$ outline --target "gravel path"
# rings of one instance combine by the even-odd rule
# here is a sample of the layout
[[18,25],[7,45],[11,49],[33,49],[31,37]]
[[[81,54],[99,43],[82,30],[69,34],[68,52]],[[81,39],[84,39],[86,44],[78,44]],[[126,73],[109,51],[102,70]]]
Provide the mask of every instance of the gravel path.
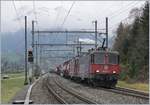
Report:
[[64,78],[57,75],[53,74],[54,75],[62,82],[60,83],[67,84],[67,86],[71,87],[75,89],[82,94],[83,94],[88,97],[97,102],[97,103],[108,104],[148,104],[149,102],[149,100],[141,99],[142,98],[137,98],[132,96],[128,96],[115,93],[102,90],[94,88],[88,86],[84,86],[84,85],[73,82],[71,80],[65,79]]
[[35,104],[58,104],[59,102],[51,95],[53,94],[49,94],[49,91],[48,91],[46,86],[45,85],[43,81],[45,81],[45,78],[48,78],[46,76],[44,77],[42,77],[35,85],[32,90],[31,94],[30,99],[33,100],[34,105]]

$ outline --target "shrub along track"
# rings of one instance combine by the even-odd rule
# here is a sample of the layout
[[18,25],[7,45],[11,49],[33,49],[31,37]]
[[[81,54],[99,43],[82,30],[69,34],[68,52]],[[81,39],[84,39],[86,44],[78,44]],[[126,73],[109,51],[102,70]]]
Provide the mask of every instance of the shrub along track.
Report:
[[48,89],[59,102],[63,104],[96,104],[96,103],[86,97],[83,96],[76,91],[71,88],[70,88],[66,86],[65,86],[58,81],[55,77],[51,76],[49,76],[46,80],[45,84],[46,84]]

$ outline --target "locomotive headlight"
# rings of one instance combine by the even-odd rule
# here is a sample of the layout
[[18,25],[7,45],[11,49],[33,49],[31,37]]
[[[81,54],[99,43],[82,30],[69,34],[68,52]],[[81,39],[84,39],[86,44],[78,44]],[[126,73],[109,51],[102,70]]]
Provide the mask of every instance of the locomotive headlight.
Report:
[[116,73],[116,71],[113,71],[113,73]]
[[98,73],[101,71],[97,70],[95,71]]

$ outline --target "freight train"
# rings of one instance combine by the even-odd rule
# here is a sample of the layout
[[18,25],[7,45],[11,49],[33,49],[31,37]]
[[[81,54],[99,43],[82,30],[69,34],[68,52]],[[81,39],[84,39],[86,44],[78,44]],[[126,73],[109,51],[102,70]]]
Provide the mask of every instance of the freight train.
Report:
[[106,49],[100,49],[94,50],[96,49],[92,49],[88,52],[79,56],[77,56],[69,60],[58,66],[56,70],[57,70],[57,74],[59,74],[67,78],[70,78],[74,80],[85,82],[94,86],[101,86],[109,88],[113,88],[117,84],[118,76],[120,72],[119,59],[119,53],[115,51],[109,51]]

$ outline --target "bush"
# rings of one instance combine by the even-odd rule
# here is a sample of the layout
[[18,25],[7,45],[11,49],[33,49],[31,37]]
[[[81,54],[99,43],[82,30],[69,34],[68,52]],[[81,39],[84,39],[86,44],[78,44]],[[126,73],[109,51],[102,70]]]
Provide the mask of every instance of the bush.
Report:
[[122,65],[121,63],[121,72],[119,76],[120,80],[128,80],[129,76],[128,78],[128,66],[126,65]]

